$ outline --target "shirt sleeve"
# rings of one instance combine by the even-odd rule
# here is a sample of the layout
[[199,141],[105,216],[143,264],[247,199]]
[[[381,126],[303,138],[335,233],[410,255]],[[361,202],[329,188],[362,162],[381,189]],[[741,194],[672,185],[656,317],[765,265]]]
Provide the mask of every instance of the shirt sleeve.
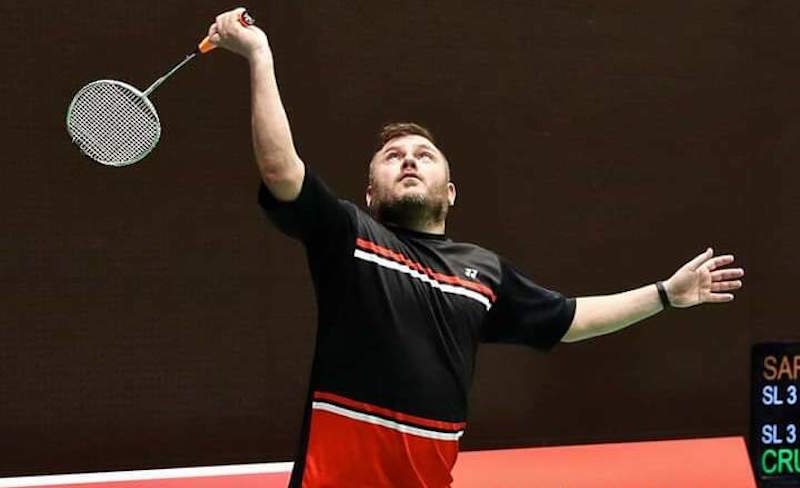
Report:
[[306,165],[304,178],[300,192],[295,200],[287,202],[277,200],[262,181],[258,192],[258,202],[268,217],[281,232],[291,237],[298,239],[308,246],[327,243],[332,244],[338,240],[347,238],[353,233],[354,225],[347,202],[337,198],[309,166]]
[[557,292],[541,287],[526,277],[509,263],[500,258],[502,275],[500,289],[497,300],[487,315],[483,325],[481,337],[482,342],[522,344],[548,351],[559,342],[571,325],[575,312],[576,303],[574,298],[568,298]]

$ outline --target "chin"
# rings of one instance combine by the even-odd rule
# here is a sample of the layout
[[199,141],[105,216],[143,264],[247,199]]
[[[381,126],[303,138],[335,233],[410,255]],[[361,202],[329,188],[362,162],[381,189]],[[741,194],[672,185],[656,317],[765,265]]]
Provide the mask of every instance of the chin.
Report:
[[405,191],[397,195],[394,201],[398,203],[405,204],[422,204],[427,202],[427,196],[425,192],[419,191]]
[[395,193],[395,199],[401,199],[407,196],[411,195],[423,197],[427,197],[427,190],[424,186],[420,185],[413,185],[409,186],[403,186],[398,189]]

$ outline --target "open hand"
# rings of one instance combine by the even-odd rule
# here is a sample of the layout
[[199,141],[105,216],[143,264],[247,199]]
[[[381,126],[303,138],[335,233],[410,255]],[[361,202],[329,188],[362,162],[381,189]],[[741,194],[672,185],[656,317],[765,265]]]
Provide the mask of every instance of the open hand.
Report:
[[706,251],[697,256],[677,270],[664,284],[669,299],[672,306],[680,308],[690,307],[702,303],[722,303],[732,301],[735,296],[731,293],[719,293],[728,292],[741,288],[742,284],[741,278],[745,271],[741,268],[735,268],[717,269],[734,263],[734,255],[726,255],[713,257],[713,249],[709,247]]

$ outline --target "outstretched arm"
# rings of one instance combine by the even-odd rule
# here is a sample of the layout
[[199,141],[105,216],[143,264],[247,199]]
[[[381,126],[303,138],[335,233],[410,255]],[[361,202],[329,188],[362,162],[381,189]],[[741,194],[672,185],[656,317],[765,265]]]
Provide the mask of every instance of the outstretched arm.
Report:
[[[656,285],[652,284],[636,289],[611,295],[582,297],[577,298],[575,316],[567,334],[562,338],[562,342],[573,342],[617,331],[658,313],[663,308]],[[678,308],[685,308],[704,303],[724,303],[734,299],[733,293],[725,293],[741,288],[744,270],[740,268],[717,269],[734,263],[733,255],[713,257],[713,250],[709,248],[677,270],[670,278],[663,283],[671,306]]]
[[219,46],[241,55],[248,60],[250,67],[252,121],[252,138],[255,157],[264,183],[276,199],[283,201],[293,201],[300,192],[305,172],[303,163],[295,150],[288,120],[280,98],[275,75],[272,53],[265,32],[253,25],[245,27],[238,20],[244,8],[238,8],[219,15],[209,29],[208,35],[211,41]]

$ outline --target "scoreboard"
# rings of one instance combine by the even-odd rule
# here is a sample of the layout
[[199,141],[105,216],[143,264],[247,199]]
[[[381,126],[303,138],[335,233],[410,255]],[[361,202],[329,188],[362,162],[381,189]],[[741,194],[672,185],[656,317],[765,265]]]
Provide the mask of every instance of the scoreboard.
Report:
[[800,343],[761,343],[753,346],[752,351],[750,456],[756,478],[760,487],[779,487],[800,486]]

